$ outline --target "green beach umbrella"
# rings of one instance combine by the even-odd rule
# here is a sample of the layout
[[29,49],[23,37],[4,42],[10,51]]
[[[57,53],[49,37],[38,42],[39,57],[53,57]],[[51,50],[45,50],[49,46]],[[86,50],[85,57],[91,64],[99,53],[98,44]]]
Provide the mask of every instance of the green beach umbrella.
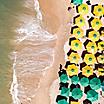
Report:
[[67,74],[62,74],[60,77],[60,82],[66,83],[69,79],[68,78]]
[[71,4],[72,2],[75,6],[76,5],[82,4],[83,0],[71,0]]
[[72,97],[75,99],[81,99],[81,98],[83,95],[82,90],[79,88],[74,88],[72,91]]
[[101,82],[99,78],[94,78],[90,80],[90,87],[95,90],[99,89],[101,86]]
[[75,77],[74,75],[71,79],[71,82],[76,85],[76,83],[77,85],[79,81],[79,77],[75,75]]
[[81,77],[80,84],[85,87],[89,85],[89,79],[87,77],[83,77],[82,79]]
[[96,101],[97,99],[98,101],[98,93],[97,92],[93,90],[89,90],[87,93],[87,99],[91,101],[92,102]]
[[59,100],[58,103],[59,104],[68,104],[68,103],[64,98],[63,100]]
[[69,96],[71,92],[70,93],[70,88],[62,87],[61,91],[61,95],[64,96],[68,97]]

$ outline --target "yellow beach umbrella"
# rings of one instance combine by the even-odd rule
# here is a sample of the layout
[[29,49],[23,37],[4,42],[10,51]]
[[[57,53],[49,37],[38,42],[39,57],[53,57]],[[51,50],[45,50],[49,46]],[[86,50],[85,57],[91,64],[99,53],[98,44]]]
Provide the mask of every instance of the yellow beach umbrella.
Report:
[[103,51],[104,49],[104,41],[102,41],[98,43],[98,46],[99,50]]
[[98,62],[104,64],[104,54],[100,55],[97,57]]
[[80,102],[71,101],[71,103],[69,104],[80,104]]
[[82,68],[82,74],[86,76],[86,77],[90,77],[88,76],[93,75],[93,68],[89,66],[86,66]]
[[89,9],[87,4],[80,4],[82,5],[78,6],[78,13],[79,13],[83,15],[84,15],[88,13]]
[[90,39],[91,40],[94,42],[99,40],[100,36],[100,33],[96,31],[93,30],[89,32],[88,35],[88,36]]
[[73,63],[78,64],[78,63],[80,59],[80,57],[78,53],[72,52],[68,57],[68,58],[72,64]]
[[66,69],[67,75],[71,76],[76,75],[78,75],[78,67],[74,64],[70,64],[72,65],[68,65]]
[[87,51],[93,53],[93,54],[97,52],[97,47],[96,43],[92,42],[89,42],[86,46]]
[[104,68],[98,68],[98,75],[100,76],[104,76]]
[[82,48],[82,42],[80,40],[76,39],[77,40],[73,40],[71,43],[71,49],[75,51],[81,50]]
[[99,18],[95,18],[91,21],[91,25],[94,30],[98,30],[102,27],[102,23],[100,19]]
[[80,27],[86,26],[85,25],[85,20],[81,15],[77,17],[75,17],[75,24]]
[[80,28],[76,28],[74,29],[73,30],[73,35],[77,38],[82,38],[84,35],[84,33],[82,29]]
[[103,16],[104,14],[104,7],[101,5],[95,5],[92,9],[94,10],[92,11],[95,16]]
[[95,58],[94,54],[85,54],[84,61],[87,65],[92,65],[96,62],[96,58]]

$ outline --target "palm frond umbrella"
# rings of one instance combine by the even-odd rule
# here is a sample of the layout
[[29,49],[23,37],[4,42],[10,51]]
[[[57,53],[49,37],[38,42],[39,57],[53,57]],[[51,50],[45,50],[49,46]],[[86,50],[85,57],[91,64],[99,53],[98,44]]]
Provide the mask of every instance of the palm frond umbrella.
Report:
[[77,26],[81,28],[86,25],[84,17],[80,15],[79,15],[75,17],[74,18],[74,22]]
[[99,17],[104,15],[104,6],[96,4],[97,5],[92,5],[92,11],[91,9],[92,13],[96,16],[100,16]]
[[75,6],[76,5],[82,4],[83,0],[71,0],[71,4],[72,2]]
[[94,55],[95,54],[85,54],[84,61],[87,65],[94,65],[92,64],[96,63],[96,59]]
[[63,100],[59,100],[58,103],[59,104],[68,104],[68,102],[66,100],[62,99]]
[[87,66],[86,64],[86,66],[82,68],[82,74],[87,77],[88,77],[92,75],[93,75],[93,68],[91,66]]
[[104,49],[104,41],[102,41],[98,43],[98,46],[99,50],[103,51]]
[[83,93],[81,89],[79,88],[74,88],[72,91],[72,97],[75,99],[81,99],[83,95]]
[[78,39],[83,37],[84,35],[84,33],[82,29],[77,26],[73,27],[72,28],[72,32],[71,33]]
[[71,43],[71,49],[75,51],[81,50],[82,48],[82,42],[80,40],[76,39],[77,40],[73,40]]
[[91,21],[91,25],[94,30],[98,30],[102,27],[102,23],[100,19],[99,18],[95,18]]
[[104,76],[104,68],[98,68],[98,75],[100,76]]
[[69,96],[71,92],[70,93],[70,88],[62,87],[61,90],[61,95],[64,96],[68,97]]
[[90,40],[94,42],[99,40],[100,38],[100,33],[94,30],[87,30],[87,35]]
[[84,77],[80,79],[80,84],[85,87],[86,86],[90,85],[89,84],[89,79],[86,77]]
[[68,58],[71,63],[79,64],[78,63],[80,59],[80,57],[78,53],[72,52],[68,57]]
[[99,78],[94,78],[90,80],[90,86],[93,90],[97,90],[98,89],[101,87],[101,82]]
[[99,100],[98,99],[98,93],[97,92],[93,90],[89,90],[87,93],[87,99],[91,101],[92,102]]
[[78,75],[78,67],[74,64],[70,64],[72,65],[68,65],[66,69],[67,75],[71,76]]
[[75,75],[75,77],[74,75],[71,79],[71,82],[76,85],[76,83],[77,85],[79,81],[79,77]]
[[88,13],[89,9],[88,5],[86,4],[82,4],[78,6],[78,11],[77,9],[78,13],[80,13],[82,15],[84,15]]
[[96,53],[98,48],[97,47],[96,43],[94,42],[88,42],[88,44],[86,46],[87,51],[92,53],[95,54]]
[[100,55],[97,57],[98,62],[104,64],[104,54]]

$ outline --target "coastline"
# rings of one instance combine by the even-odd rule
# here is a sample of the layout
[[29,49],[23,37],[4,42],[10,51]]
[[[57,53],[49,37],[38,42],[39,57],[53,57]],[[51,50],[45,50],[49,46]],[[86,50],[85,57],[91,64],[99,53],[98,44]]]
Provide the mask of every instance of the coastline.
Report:
[[[71,22],[70,18],[71,18],[71,15],[69,15],[69,13],[66,8],[68,8],[69,5],[68,2],[65,1],[61,1],[58,5],[61,5],[59,7],[62,7],[62,8],[57,8],[57,5],[56,5],[56,7],[55,6],[54,3],[55,1],[51,1],[51,5],[54,5],[54,8],[53,11],[51,11],[51,13],[55,12],[56,14],[53,15],[52,16],[57,16],[57,18],[56,19],[53,18],[51,21],[53,22],[53,23],[48,22],[48,20],[50,21],[50,17],[51,15],[49,14],[50,16],[47,16],[49,11],[50,12],[50,10],[49,10],[46,8],[47,7],[47,5],[49,6],[50,5],[50,3],[44,3],[42,1],[40,1],[40,6],[42,11],[42,14],[43,14],[43,24],[45,27],[49,32],[54,33],[54,35],[57,35],[57,41],[56,41],[57,42],[55,47],[54,62],[51,68],[51,67],[48,70],[46,70],[46,72],[45,72],[43,77],[41,77],[40,86],[39,89],[38,88],[37,95],[31,100],[32,101],[32,104],[35,103],[35,104],[42,104],[44,98],[44,102],[45,104],[52,104],[56,102],[54,101],[55,99],[53,100],[54,97],[56,93],[54,95],[50,96],[50,93],[49,92],[51,92],[50,90],[50,88],[53,82],[59,77],[57,76],[58,70],[59,69],[59,65],[62,64],[64,66],[65,63],[64,56],[65,55],[63,47],[64,47],[64,45],[68,37],[69,37],[68,34],[70,28],[70,23],[69,22]],[[53,23],[55,23],[57,19],[58,18],[60,20],[60,24],[58,20],[57,23],[58,24],[57,26],[54,26],[54,28],[52,27]],[[57,14],[57,12],[54,11],[55,8],[56,8],[60,10],[58,12],[60,11],[60,13]],[[52,89],[52,92],[54,92],[54,90],[56,90],[57,88],[56,89]],[[65,14],[66,17],[65,18],[62,15]],[[47,24],[47,22],[51,24],[46,25]],[[63,9],[63,11],[61,11],[61,9]],[[72,9],[71,11],[73,15]],[[62,14],[62,12],[64,13]],[[64,9],[63,8],[64,7]],[[56,28],[54,29],[54,28]],[[56,31],[58,31],[56,32]],[[58,60],[58,59],[60,59]],[[58,1],[57,1],[58,2]],[[57,3],[56,3],[57,4]],[[64,5],[64,6],[63,5]],[[63,6],[63,7],[62,7]],[[46,19],[46,20],[45,20]],[[52,20],[53,20],[53,21]]]
[[[71,20],[74,13],[74,11],[72,10],[70,10],[70,14],[67,10],[67,9],[70,5],[68,1],[58,0],[57,1],[53,0],[47,1],[48,0],[41,1],[43,0],[39,0],[39,3],[40,4],[37,4],[33,6],[31,7],[37,6],[37,8],[35,8],[35,10],[31,11],[31,13],[27,13],[27,15],[28,15],[24,21],[23,20],[24,16],[21,21],[25,23],[22,24],[26,25],[29,21],[28,19],[31,19],[32,17],[33,21],[35,16],[34,11],[36,10],[37,12],[38,13],[37,17],[40,23],[40,25],[38,25],[43,27],[39,30],[46,30],[41,32],[43,32],[49,33],[49,41],[52,39],[54,39],[50,42],[48,42],[46,41],[44,46],[40,47],[41,45],[41,43],[35,43],[34,38],[36,36],[31,36],[36,34],[33,30],[38,28],[29,28],[33,25],[32,24],[31,22],[30,25],[27,25],[26,29],[20,30],[19,32],[24,35],[25,34],[29,34],[24,36],[19,40],[15,42],[17,42],[15,48],[16,52],[18,52],[18,60],[21,62],[19,63],[18,61],[16,67],[16,73],[14,70],[14,80],[11,86],[10,92],[11,92],[13,99],[16,99],[16,103],[14,100],[14,104],[21,104],[19,103],[27,104],[56,104],[55,99],[56,101],[55,96],[59,93],[58,86],[58,74],[59,65],[62,64],[64,68],[66,58],[65,56],[67,52],[67,50],[65,49],[69,35],[69,32],[71,24]],[[51,60],[50,62],[51,64],[48,63],[47,66],[49,66],[44,69],[46,70],[33,70],[36,68],[31,68],[35,66],[29,66],[30,63],[28,62],[27,66],[25,67],[24,68],[24,64],[19,64],[21,63],[28,58],[32,59],[33,60],[32,63],[35,63],[36,61],[37,60],[33,58],[37,58],[39,61],[45,61],[43,60],[44,58],[47,60]],[[41,54],[39,54],[38,58],[34,56],[32,56],[30,55],[36,52],[32,50],[36,50],[44,48],[44,52],[45,51],[45,47],[51,48],[50,50],[45,53],[44,54],[43,56],[39,57]],[[50,37],[55,37],[53,36],[57,37],[55,39]],[[54,55],[50,58],[47,58],[50,57],[51,56],[50,54]],[[53,53],[51,53],[53,49],[54,54]],[[24,60],[21,57],[23,56]],[[40,60],[39,59],[40,57],[42,59]],[[32,2],[33,4],[33,0],[31,0]],[[22,54],[26,54],[24,56]],[[31,56],[27,56],[27,54],[29,55]],[[16,74],[17,76],[15,76],[15,72]],[[37,3],[38,3],[38,1],[36,0]],[[36,26],[39,28],[41,27]],[[47,52],[48,54],[48,57],[47,56]],[[52,57],[53,59],[53,61],[52,62]],[[23,33],[21,33],[22,30]],[[41,37],[43,35],[42,33]],[[45,37],[44,41],[46,39]],[[53,85],[54,83],[55,85],[55,86]],[[42,16],[41,14],[42,11]],[[25,22],[26,19],[26,24]],[[25,27],[24,25],[23,28]],[[14,64],[15,66],[15,61]],[[37,66],[39,65],[38,63]],[[29,67],[27,68],[28,65]],[[33,35],[32,33],[33,31]],[[28,50],[27,48],[28,46]],[[55,87],[56,85],[56,89]]]

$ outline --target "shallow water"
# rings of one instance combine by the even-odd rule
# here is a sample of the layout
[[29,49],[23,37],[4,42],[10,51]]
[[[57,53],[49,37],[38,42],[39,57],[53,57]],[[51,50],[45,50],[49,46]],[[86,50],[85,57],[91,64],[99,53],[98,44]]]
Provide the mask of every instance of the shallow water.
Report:
[[10,52],[12,52],[13,48],[13,44],[11,44],[14,39],[14,38],[16,35],[15,31],[13,31],[17,28],[18,24],[16,24],[20,21],[18,19],[18,15],[19,15],[23,12],[24,8],[22,4],[23,4],[23,1],[21,0],[0,0],[0,104],[11,104],[12,100],[9,90],[10,88],[12,77],[12,63],[9,57]]

